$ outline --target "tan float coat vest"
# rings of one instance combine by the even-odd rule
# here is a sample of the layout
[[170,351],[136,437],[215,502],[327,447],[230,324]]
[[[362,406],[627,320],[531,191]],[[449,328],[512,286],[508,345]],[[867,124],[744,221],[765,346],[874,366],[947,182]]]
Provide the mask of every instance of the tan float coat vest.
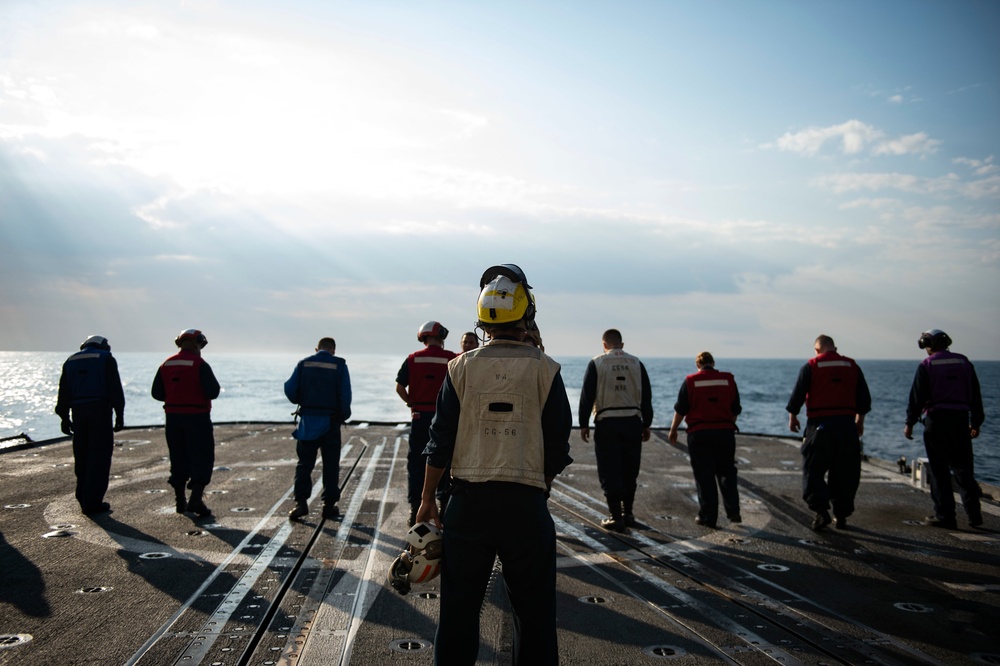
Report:
[[501,481],[521,483],[545,489],[543,434],[541,424],[541,415],[554,379],[560,368],[559,364],[534,347],[525,343],[503,340],[492,341],[485,346],[458,356],[448,364],[448,372],[461,406],[455,445],[451,463],[453,477],[470,482]]
[[638,358],[619,349],[612,349],[592,359],[597,371],[596,393],[594,406],[595,422],[607,417],[620,417],[641,416],[642,386],[641,364]]

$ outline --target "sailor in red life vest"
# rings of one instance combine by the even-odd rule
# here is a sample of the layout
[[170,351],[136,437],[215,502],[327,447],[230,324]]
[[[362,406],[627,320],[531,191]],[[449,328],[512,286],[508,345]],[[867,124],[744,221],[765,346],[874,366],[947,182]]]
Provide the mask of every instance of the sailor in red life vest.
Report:
[[[400,368],[396,378],[396,392],[411,410],[412,423],[409,438],[409,448],[407,458],[408,483],[407,496],[410,507],[408,525],[413,526],[416,512],[420,505],[426,464],[423,452],[429,439],[429,428],[435,413],[437,396],[447,373],[447,363],[457,355],[443,347],[449,331],[437,321],[427,321],[418,329],[417,338],[425,347],[409,355]],[[445,489],[448,484],[448,474],[443,477],[438,499],[446,501]]]
[[680,388],[668,437],[672,444],[677,444],[677,430],[682,419],[686,420],[688,450],[698,496],[699,510],[694,522],[713,529],[717,527],[718,509],[718,496],[721,491],[725,513],[731,523],[741,523],[735,454],[736,419],[742,410],[737,386],[732,373],[715,371],[713,355],[705,350],[696,357],[696,366],[699,371],[686,377]]
[[812,523],[812,530],[820,531],[832,522],[830,511],[831,505],[838,529],[846,529],[848,517],[853,513],[855,496],[860,483],[861,449],[860,437],[863,433],[865,416],[871,410],[871,396],[862,371],[853,359],[838,354],[833,339],[826,335],[819,335],[814,344],[816,355],[805,364],[800,371],[795,387],[786,407],[789,414],[789,429],[799,433],[800,425],[797,415],[802,405],[806,404],[807,420],[801,451],[803,458],[803,498],[816,515]]
[[[221,389],[210,367],[201,357],[201,351],[207,344],[207,338],[198,329],[187,329],[179,334],[174,342],[181,350],[162,364],[155,375],[151,392],[154,399],[164,402],[166,421],[165,433],[170,459],[170,485],[175,489],[176,513],[192,512],[201,517],[213,515],[203,500],[203,491],[210,481],[214,464],[214,434],[210,416],[211,401],[219,396]],[[185,484],[191,491],[190,499],[185,498]]]
[[974,477],[974,461],[972,440],[978,436],[985,417],[979,381],[974,366],[966,356],[949,351],[952,341],[945,331],[934,329],[922,333],[917,346],[927,351],[927,356],[919,365],[910,391],[904,433],[906,439],[912,439],[913,426],[918,420],[924,423],[924,442],[928,460],[930,486],[935,515],[926,517],[925,524],[950,529],[957,529],[956,509],[951,480],[953,475],[971,528],[983,525],[980,499],[981,490]]

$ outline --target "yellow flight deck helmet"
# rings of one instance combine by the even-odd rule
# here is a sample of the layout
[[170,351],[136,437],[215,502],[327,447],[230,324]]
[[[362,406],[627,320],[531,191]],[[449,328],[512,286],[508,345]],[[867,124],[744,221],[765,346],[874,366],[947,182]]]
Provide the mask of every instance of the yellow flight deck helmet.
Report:
[[504,264],[488,268],[481,278],[481,291],[478,301],[478,315],[480,326],[512,324],[524,320],[529,322],[533,320],[535,315],[535,300],[523,271],[515,264]]

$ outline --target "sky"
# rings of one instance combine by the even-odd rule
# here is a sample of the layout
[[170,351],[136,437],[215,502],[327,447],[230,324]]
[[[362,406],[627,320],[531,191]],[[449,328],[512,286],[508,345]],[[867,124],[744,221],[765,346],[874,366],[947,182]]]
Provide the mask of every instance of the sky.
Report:
[[211,341],[206,353],[312,350],[320,336],[335,336],[339,354],[413,352],[420,324],[437,319],[453,332],[448,347],[475,324],[479,277],[491,264],[518,263],[533,287],[546,351],[555,356],[596,355],[604,329],[619,328],[629,352],[654,357],[808,358],[818,333],[832,335],[843,353],[857,358],[920,359],[919,332],[941,327],[971,359],[1000,360],[1000,2],[851,1],[837,2],[490,2],[167,0],[0,0],[0,351],[73,351],[89,334],[104,334],[118,351],[169,351],[179,330],[200,327]]

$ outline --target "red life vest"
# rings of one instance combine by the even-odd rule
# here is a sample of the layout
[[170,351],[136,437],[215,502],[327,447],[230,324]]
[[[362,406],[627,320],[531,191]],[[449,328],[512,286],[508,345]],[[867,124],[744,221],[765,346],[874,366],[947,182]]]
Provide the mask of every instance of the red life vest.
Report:
[[835,352],[827,352],[812,358],[808,362],[811,367],[811,382],[806,395],[806,413],[809,418],[816,417],[845,415],[853,416],[857,413],[856,394],[858,375],[858,368],[854,360],[840,355]]
[[190,414],[195,413],[207,413],[211,411],[211,402],[205,395],[201,385],[200,372],[203,359],[195,353],[186,350],[182,350],[166,360],[160,367],[160,373],[165,393],[164,409],[166,413]]
[[732,405],[736,395],[736,385],[732,373],[716,371],[712,368],[706,368],[698,372],[690,375],[685,378],[689,406],[689,410],[685,417],[688,432],[696,432],[700,430],[717,429],[736,430],[735,417],[732,412]]
[[412,410],[424,412],[434,412],[436,408],[436,398],[447,374],[448,362],[457,355],[453,352],[435,345],[431,345],[407,357],[408,385],[407,389]]

